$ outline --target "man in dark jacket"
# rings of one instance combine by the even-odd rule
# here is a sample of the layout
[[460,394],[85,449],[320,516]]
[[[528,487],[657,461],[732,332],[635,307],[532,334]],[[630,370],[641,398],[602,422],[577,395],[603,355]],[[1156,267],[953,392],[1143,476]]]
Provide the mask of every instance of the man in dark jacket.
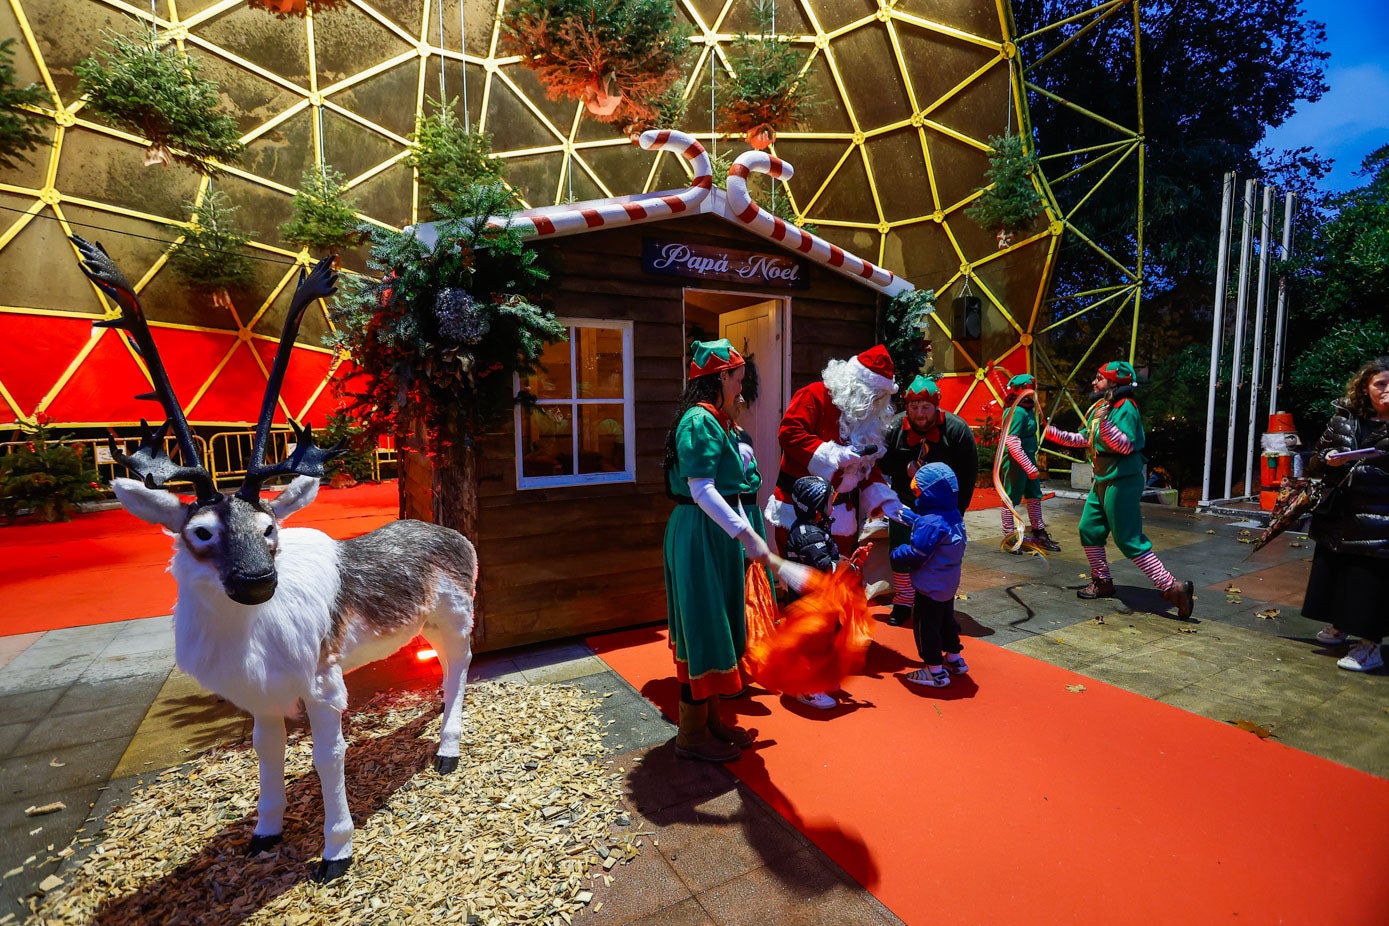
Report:
[[[917,376],[904,394],[905,411],[894,419],[885,436],[886,449],[878,465],[904,505],[910,507],[913,501],[912,478],[919,467],[929,462],[945,463],[953,471],[958,485],[957,506],[961,515],[967,510],[971,501],[978,469],[976,444],[972,429],[958,416],[939,407],[940,391],[936,383],[924,376]],[[893,604],[888,623],[897,626],[904,625],[911,616],[914,596],[909,573],[893,569]],[[890,550],[910,541],[910,529],[890,519],[888,523]]]

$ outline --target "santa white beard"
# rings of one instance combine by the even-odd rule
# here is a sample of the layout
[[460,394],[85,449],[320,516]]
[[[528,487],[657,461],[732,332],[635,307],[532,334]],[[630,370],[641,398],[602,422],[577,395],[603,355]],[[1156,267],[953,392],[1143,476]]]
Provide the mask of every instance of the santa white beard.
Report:
[[890,425],[893,415],[888,396],[875,390],[861,379],[847,361],[831,361],[823,372],[822,377],[832,402],[840,412],[839,432],[840,442],[849,447],[860,448],[875,446],[881,450],[887,429]]

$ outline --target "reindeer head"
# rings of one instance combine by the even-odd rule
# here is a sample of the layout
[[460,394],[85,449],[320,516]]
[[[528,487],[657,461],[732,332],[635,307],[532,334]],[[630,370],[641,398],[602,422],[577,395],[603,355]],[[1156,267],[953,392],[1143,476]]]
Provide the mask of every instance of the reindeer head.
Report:
[[[123,330],[148,367],[154,391],[137,398],[159,400],[167,417],[163,425],[153,429],[142,419],[141,447],[127,456],[112,438],[111,451],[139,480],[115,479],[111,484],[123,506],[135,516],[170,530],[232,600],[248,606],[263,603],[273,597],[278,579],[275,565],[280,520],[312,502],[327,461],[346,451],[341,445],[326,449],[315,446],[311,427],[290,420],[298,443],[291,457],[266,466],[264,456],[278,396],[302,314],[312,301],[335,293],[336,273],[327,257],[306,274],[301,272],[266,388],[246,476],[234,494],[224,495],[200,460],[189,426],[163,367],[142,309],[132,287],[101,246],[73,236],[86,275],[120,306],[121,316],[94,324]],[[262,484],[271,477],[292,474],[300,476],[271,503],[260,499]],[[187,503],[159,487],[170,481],[189,481],[195,489],[194,501]],[[178,464],[164,450],[165,436],[172,430],[178,442]]]

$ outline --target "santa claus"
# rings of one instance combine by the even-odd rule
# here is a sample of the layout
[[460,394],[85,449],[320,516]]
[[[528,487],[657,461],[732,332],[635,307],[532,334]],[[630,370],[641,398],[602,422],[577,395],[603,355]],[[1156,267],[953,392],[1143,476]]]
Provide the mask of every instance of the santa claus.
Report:
[[777,435],[782,452],[776,488],[765,509],[766,520],[776,526],[776,540],[784,553],[787,533],[796,518],[790,495],[797,478],[813,474],[827,479],[838,493],[832,509],[833,533],[843,555],[855,550],[860,514],[868,518],[879,512],[894,519],[904,507],[876,465],[885,448],[884,435],[894,416],[889,399],[897,391],[892,360],[886,348],[879,344],[846,361],[831,360],[822,373],[822,379],[797,391],[789,402]]

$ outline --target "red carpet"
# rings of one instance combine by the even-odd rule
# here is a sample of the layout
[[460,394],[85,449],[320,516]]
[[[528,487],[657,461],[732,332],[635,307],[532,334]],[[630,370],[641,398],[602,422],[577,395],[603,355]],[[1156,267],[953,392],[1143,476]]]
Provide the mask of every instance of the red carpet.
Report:
[[[4,590],[4,605],[0,620],[0,636],[170,614],[176,595],[175,582],[165,571],[172,553],[172,541],[161,529],[138,520],[121,509],[79,515],[69,523],[44,524],[23,519],[13,526],[0,528],[0,585]],[[396,518],[398,507],[396,482],[341,489],[322,488],[315,502],[289,519],[287,526],[315,527],[340,540],[359,535]]]
[[[760,745],[729,768],[907,923],[1094,924],[1210,923],[1383,924],[1389,907],[1389,782],[978,640],[966,641],[971,673],[944,689],[920,689],[899,680],[915,664],[911,630],[880,625],[865,677],[849,680],[854,703],[829,712],[800,708],[766,692],[731,702],[744,725],[758,728]],[[663,626],[599,636],[588,641],[601,658],[671,717],[678,695]]]

